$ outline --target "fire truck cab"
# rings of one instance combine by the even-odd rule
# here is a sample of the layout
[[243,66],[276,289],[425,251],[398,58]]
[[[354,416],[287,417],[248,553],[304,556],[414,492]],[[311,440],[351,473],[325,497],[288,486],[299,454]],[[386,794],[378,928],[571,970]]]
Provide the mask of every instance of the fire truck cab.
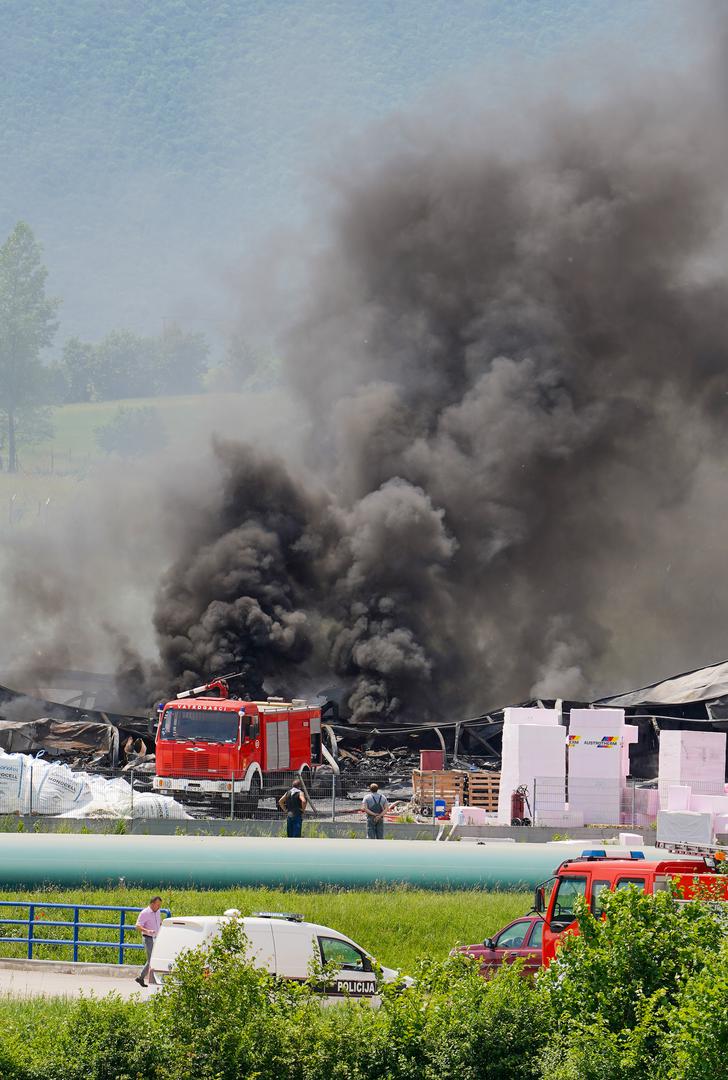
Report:
[[554,959],[558,943],[564,934],[578,932],[575,911],[576,898],[584,898],[594,916],[604,915],[603,902],[605,894],[634,886],[650,894],[675,888],[679,897],[685,900],[693,899],[702,891],[719,900],[728,900],[728,874],[720,874],[716,868],[716,858],[710,854],[699,857],[675,858],[658,861],[645,861],[643,851],[634,851],[616,858],[608,857],[605,849],[585,850],[580,857],[564,861],[558,868],[554,877],[539,885],[535,891],[534,910],[544,918],[542,951],[544,967]]
[[[221,800],[254,809],[262,795],[280,795],[290,784],[292,773],[299,773],[307,784],[322,759],[321,709],[302,700],[283,701],[274,697],[263,701],[248,701],[229,697],[225,680],[216,681],[183,693],[160,707],[156,736],[156,772],[153,789],[184,801],[197,802]],[[219,697],[209,693],[217,689]]]

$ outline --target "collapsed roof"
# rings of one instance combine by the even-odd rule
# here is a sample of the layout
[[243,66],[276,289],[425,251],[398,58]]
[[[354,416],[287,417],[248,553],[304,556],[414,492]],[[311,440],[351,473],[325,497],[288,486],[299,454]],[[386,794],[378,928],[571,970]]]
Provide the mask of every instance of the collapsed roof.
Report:
[[708,720],[714,717],[713,706],[719,706],[725,709],[728,705],[728,660],[716,664],[687,672],[637,690],[602,699],[593,704],[628,708],[656,706],[684,705],[690,703],[704,705]]

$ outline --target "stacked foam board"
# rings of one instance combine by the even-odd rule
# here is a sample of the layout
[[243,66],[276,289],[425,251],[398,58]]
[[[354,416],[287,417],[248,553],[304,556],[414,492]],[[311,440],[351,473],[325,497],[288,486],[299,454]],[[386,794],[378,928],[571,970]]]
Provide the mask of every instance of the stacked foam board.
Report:
[[[502,761],[498,808],[498,822],[504,824],[511,824],[511,795],[516,788],[526,786],[532,800],[534,779],[538,777],[548,777],[560,792],[558,803],[553,809],[563,812],[565,808],[565,730],[560,724],[560,713],[556,710],[533,708],[507,708],[504,712],[504,722],[502,742]],[[532,810],[539,811],[532,803]]]
[[629,812],[628,817],[631,823],[638,826],[649,827],[654,826],[659,809],[659,800],[657,788],[644,788],[639,787],[630,789],[629,796]]
[[713,732],[663,730],[660,735],[658,788],[661,807],[658,819],[658,839],[667,843],[681,841],[685,843],[710,844],[714,834],[722,833],[728,818],[728,797],[725,786],[726,732]]
[[585,824],[621,824],[621,798],[628,758],[624,752],[625,725],[623,709],[572,709],[570,716],[568,745],[569,765],[569,811],[582,813]]
[[692,798],[698,795],[725,796],[726,732],[713,732],[662,730],[660,734],[658,785],[661,809],[674,809],[669,804],[669,792],[674,786],[688,787],[691,792],[691,809],[697,809],[692,806]]

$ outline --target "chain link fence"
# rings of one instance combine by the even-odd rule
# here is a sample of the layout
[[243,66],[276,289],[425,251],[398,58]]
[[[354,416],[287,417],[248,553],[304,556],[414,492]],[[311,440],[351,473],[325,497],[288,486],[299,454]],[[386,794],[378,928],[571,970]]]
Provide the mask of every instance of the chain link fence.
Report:
[[534,824],[555,827],[562,826],[576,828],[585,825],[627,826],[647,828],[654,827],[660,807],[659,793],[655,783],[632,780],[624,782],[601,777],[572,779],[548,777],[535,777],[532,784],[531,803]]
[[106,769],[88,773],[20,754],[0,760],[0,815],[63,818],[67,819],[138,820],[148,819],[188,821],[198,819],[273,821],[285,822],[286,813],[278,804],[296,780],[301,780],[307,804],[303,821],[326,821],[364,828],[367,821],[362,802],[375,782],[389,803],[384,820],[389,823],[421,822],[438,826],[441,818],[450,810],[453,800],[444,799],[441,782],[425,773],[413,793],[412,771],[402,770],[395,777],[390,773],[337,773],[325,766],[313,771],[305,767],[301,772],[283,771],[265,776],[263,785],[239,774],[202,773],[201,766],[173,778],[157,778],[150,768]]

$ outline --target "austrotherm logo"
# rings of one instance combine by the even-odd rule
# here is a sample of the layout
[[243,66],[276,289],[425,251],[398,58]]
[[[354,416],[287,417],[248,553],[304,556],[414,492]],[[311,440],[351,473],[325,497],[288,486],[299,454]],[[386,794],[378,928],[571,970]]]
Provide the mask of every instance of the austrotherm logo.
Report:
[[611,748],[619,747],[621,741],[620,736],[604,736],[599,739],[585,739],[580,735],[569,735],[568,740],[568,748],[571,749],[578,746],[582,747]]

